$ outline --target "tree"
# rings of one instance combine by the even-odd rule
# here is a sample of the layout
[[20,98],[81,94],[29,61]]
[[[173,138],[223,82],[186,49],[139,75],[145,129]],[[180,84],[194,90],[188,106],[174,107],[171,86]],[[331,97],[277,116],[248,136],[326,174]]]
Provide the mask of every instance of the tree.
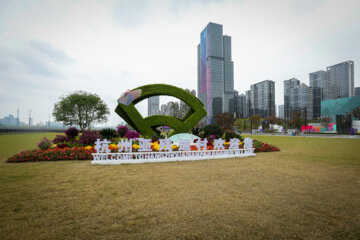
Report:
[[109,109],[105,103],[95,94],[88,93],[84,91],[77,91],[66,96],[61,96],[59,102],[55,103],[53,113],[53,115],[58,122],[63,122],[64,125],[78,125],[81,130],[88,129],[90,128],[91,124],[102,123],[107,121],[107,117],[110,113]]
[[254,116],[250,116],[249,121],[250,119],[251,126],[254,130],[254,126],[255,128],[259,127],[260,121],[261,119],[259,115],[252,115]]
[[352,110],[352,115],[356,118],[360,119],[360,107],[357,107]]
[[301,111],[299,110],[300,111],[295,111],[291,113],[291,120],[289,122],[290,127],[293,128],[299,129],[301,128],[302,120]]
[[277,124],[275,125],[280,125],[282,122],[283,121],[279,118],[275,116],[270,116],[264,119],[267,123],[266,125],[270,124],[274,125]]
[[234,114],[232,113],[227,112],[223,113],[218,113],[214,118],[216,122],[216,124],[220,126],[224,131],[231,131],[233,126],[234,118]]

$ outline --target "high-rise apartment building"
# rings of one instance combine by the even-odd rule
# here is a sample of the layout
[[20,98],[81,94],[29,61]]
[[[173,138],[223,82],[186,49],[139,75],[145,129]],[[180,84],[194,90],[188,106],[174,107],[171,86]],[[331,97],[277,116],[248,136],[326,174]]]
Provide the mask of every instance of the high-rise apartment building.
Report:
[[290,95],[290,110],[291,108],[290,114],[290,118],[292,117],[291,115],[292,113],[300,111],[301,113],[301,117],[304,119],[311,119],[312,117],[312,97],[310,93],[310,89],[306,84],[302,83],[303,84],[296,85],[290,89],[291,94]]
[[245,118],[246,116],[246,98],[245,94],[238,94],[238,91],[235,91],[234,98],[234,112],[236,116],[236,118]]
[[155,96],[148,98],[148,116],[155,115],[159,114],[159,109],[160,97],[158,96]]
[[282,119],[284,118],[284,105],[279,105],[278,108],[278,117]]
[[226,112],[234,112],[234,82],[233,63],[231,57],[231,36],[223,36],[223,29],[222,25],[213,23],[210,22],[200,34],[200,43],[197,48],[198,62],[197,71],[198,69],[198,98],[202,101],[207,112],[206,121],[208,124],[213,122],[213,118],[216,114]]
[[322,70],[315,72],[309,74],[309,83],[310,87],[317,87],[321,89],[321,97],[320,95],[321,100],[325,100],[327,95],[327,72]]
[[355,96],[360,96],[360,87],[356,87],[355,90]]
[[245,92],[245,99],[246,101],[245,106],[245,118],[250,117],[251,107],[251,91],[249,90]]
[[292,110],[290,106],[291,94],[291,88],[296,87],[294,86],[300,85],[300,81],[298,79],[294,78],[287,80],[284,81],[284,118],[286,119],[290,119],[291,114],[290,114]]
[[301,112],[301,117],[304,119],[312,119],[320,116],[321,112],[321,105],[320,107],[321,99],[321,88],[315,84],[319,82],[312,82],[313,86],[314,87],[310,87],[303,83],[300,83],[299,79],[292,78],[292,79],[284,81],[284,105],[283,109],[284,113],[284,119],[292,119],[294,112]]
[[355,95],[354,90],[354,61],[347,61],[331,66],[327,67],[327,93],[326,100],[341,98],[347,97],[351,97]]
[[254,84],[250,86],[250,98],[251,104],[250,111],[250,115],[258,115],[263,118],[265,118],[271,116],[275,116],[275,82],[270,80],[267,80]]

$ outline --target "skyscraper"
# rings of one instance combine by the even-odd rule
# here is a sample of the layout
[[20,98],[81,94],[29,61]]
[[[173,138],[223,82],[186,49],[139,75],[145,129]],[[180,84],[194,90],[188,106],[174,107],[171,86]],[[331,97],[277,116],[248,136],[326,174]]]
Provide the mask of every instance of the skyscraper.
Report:
[[198,62],[198,98],[202,101],[207,112],[206,121],[207,124],[213,122],[213,118],[216,114],[226,112],[234,112],[234,84],[233,63],[231,59],[231,36],[223,36],[223,29],[222,25],[210,22],[200,34],[200,43],[197,48]]
[[265,118],[271,116],[275,116],[275,82],[270,80],[266,80],[252,85],[250,87],[251,115],[258,115],[263,118]]
[[327,95],[327,72],[322,70],[315,72],[309,74],[309,81],[310,87],[317,87],[321,89],[321,100],[325,100]]
[[356,87],[355,90],[355,96],[360,96],[360,87]]
[[287,80],[284,81],[284,118],[286,119],[290,119],[290,114],[292,110],[291,110],[290,106],[291,92],[291,88],[296,87],[294,86],[300,85],[300,81],[298,79],[294,78]]
[[244,116],[245,118],[250,117],[251,107],[251,91],[249,90],[245,92],[245,102],[246,100],[245,106],[245,110],[244,112],[245,116]]
[[351,97],[355,95],[354,90],[354,61],[346,61],[332,66],[327,67],[327,95],[326,100],[347,97]]
[[312,96],[310,93],[310,88],[305,84],[304,83],[297,85],[293,86],[290,90],[291,94],[290,95],[290,110],[291,108],[290,115],[290,119],[291,117],[291,113],[292,113],[300,111],[301,113],[301,117],[304,119],[311,119],[312,117],[312,112],[313,108],[312,103]]
[[159,102],[160,97],[159,96],[156,96],[148,98],[148,116],[155,115],[159,114],[159,104],[160,100]]
[[278,108],[278,117],[282,119],[284,118],[284,105],[279,105]]

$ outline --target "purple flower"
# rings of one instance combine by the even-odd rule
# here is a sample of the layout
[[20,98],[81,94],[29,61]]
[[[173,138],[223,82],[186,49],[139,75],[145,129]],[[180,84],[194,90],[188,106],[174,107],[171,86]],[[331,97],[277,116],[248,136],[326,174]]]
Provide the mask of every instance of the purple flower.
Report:
[[140,134],[138,132],[134,131],[128,131],[125,136],[126,138],[131,139],[135,138],[139,138]]
[[127,133],[129,131],[127,127],[125,126],[118,126],[117,128],[117,132],[118,132],[120,137],[124,137]]

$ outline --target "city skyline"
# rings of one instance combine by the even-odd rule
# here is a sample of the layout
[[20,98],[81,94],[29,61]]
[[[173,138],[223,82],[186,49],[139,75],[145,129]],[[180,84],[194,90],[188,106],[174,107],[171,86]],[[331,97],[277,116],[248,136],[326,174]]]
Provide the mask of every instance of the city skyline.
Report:
[[[351,60],[355,62],[354,76],[355,88],[360,86],[359,72],[360,30],[360,3],[356,1],[292,1],[280,1],[275,4],[264,1],[249,1],[185,2],[179,3],[175,1],[155,2],[107,2],[83,1],[73,2],[17,1],[17,2],[0,2],[0,119],[11,114],[15,116],[19,107],[21,120],[26,122],[30,108],[35,123],[48,121],[48,114],[52,112],[54,103],[58,101],[61,95],[66,95],[76,90],[84,90],[97,94],[108,104],[111,113],[108,125],[115,125],[123,121],[114,112],[117,98],[128,89],[151,83],[167,83],[183,88],[196,89],[196,46],[199,41],[199,33],[208,22],[215,22],[224,26],[224,35],[230,35],[232,39],[232,60],[234,64],[234,88],[241,94],[246,92],[251,85],[267,79],[275,80],[276,92],[275,104],[283,105],[283,81],[294,77],[308,84],[309,74],[341,62]],[[146,114],[147,106],[145,102],[139,106],[141,114]],[[337,11],[340,4],[342,11]]]

